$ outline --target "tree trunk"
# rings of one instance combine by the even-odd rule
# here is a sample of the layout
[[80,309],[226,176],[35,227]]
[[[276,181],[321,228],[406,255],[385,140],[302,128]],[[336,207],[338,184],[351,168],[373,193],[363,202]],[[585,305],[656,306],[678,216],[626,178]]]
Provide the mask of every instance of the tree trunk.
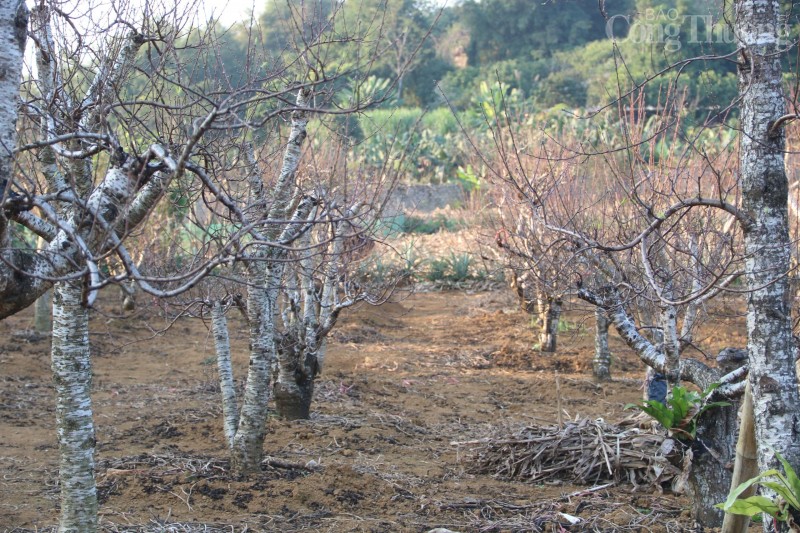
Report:
[[[772,127],[785,112],[778,30],[781,26],[781,8],[779,0],[736,0],[735,5],[735,33],[743,50],[739,55],[739,89],[741,97],[741,125],[740,162],[742,209],[751,220],[744,227],[745,252],[747,257],[745,274],[749,291],[747,313],[748,352],[758,448],[759,469],[781,468],[774,452],[780,453],[795,469],[800,468],[800,399],[795,372],[795,348],[792,337],[790,294],[786,273],[790,267],[790,243],[788,229],[788,187],[783,157],[786,139],[782,127]],[[765,530],[771,525],[765,520]]]
[[648,366],[645,373],[645,385],[643,395],[644,400],[654,400],[666,405],[666,399],[669,388],[667,381],[666,375],[658,372],[651,367]]
[[17,136],[16,125],[18,112],[20,85],[27,34],[28,10],[24,1],[19,0],[0,3],[0,29],[4,46],[4,53],[0,55],[0,71],[3,75],[0,79],[0,184],[10,182],[14,172],[14,161]]
[[94,468],[95,437],[90,396],[92,372],[89,347],[88,310],[82,304],[82,287],[64,281],[55,285],[53,308],[52,367],[56,392],[56,407],[57,427],[60,453],[61,515],[59,532],[92,532],[97,530],[97,511],[98,507]]
[[122,313],[129,311],[133,311],[136,307],[135,295],[136,289],[136,283],[132,281],[130,282],[124,282],[119,287],[120,293],[121,309]]
[[224,432],[230,448],[232,447],[238,424],[239,416],[232,370],[230,344],[225,309],[221,302],[215,302],[212,311],[212,329],[217,357],[217,363],[222,399]]
[[281,378],[275,383],[274,394],[277,414],[282,418],[288,420],[298,420],[309,419],[314,387],[314,379],[297,372],[294,376]]
[[231,465],[234,473],[238,476],[246,476],[260,470],[266,427],[271,380],[271,371],[275,358],[274,342],[272,335],[274,330],[275,312],[280,275],[275,276],[274,270],[283,267],[280,263],[270,265],[271,276],[264,275],[261,264],[255,263],[250,268],[251,273],[248,279],[248,309],[250,349],[250,360],[247,378],[238,425],[231,450]]
[[555,352],[556,348],[559,322],[562,309],[562,303],[559,298],[551,297],[546,297],[542,299],[542,304],[540,308],[540,314],[542,326],[540,337],[540,350],[544,352]]
[[[279,416],[288,420],[306,419],[310,418],[310,408],[312,401],[315,380],[318,374],[318,354],[299,342],[293,336],[282,339],[278,347],[278,373],[274,388],[274,393],[277,412]],[[325,349],[323,339],[321,349]]]
[[692,498],[692,516],[696,522],[705,527],[721,527],[725,514],[714,505],[726,501],[732,478],[732,466],[735,456],[735,445],[738,426],[737,419],[738,401],[730,406],[711,409],[702,415],[698,421],[696,438],[692,446],[693,457],[689,478],[689,491]]
[[514,270],[512,270],[511,286],[517,294],[521,309],[526,313],[532,315],[536,315],[538,321],[538,310],[539,302],[538,298],[535,300],[531,298],[531,292],[529,289],[527,279],[529,275],[525,273],[519,274]]
[[605,310],[600,307],[595,307],[596,326],[595,345],[595,355],[593,361],[593,374],[596,379],[601,380],[611,380],[611,357],[608,340],[608,331],[611,323]]
[[[34,308],[34,330],[38,333],[46,335],[50,335],[52,331],[52,290],[49,290],[44,293],[36,300]],[[39,250],[45,250],[48,244],[43,237],[38,237],[37,244]]]

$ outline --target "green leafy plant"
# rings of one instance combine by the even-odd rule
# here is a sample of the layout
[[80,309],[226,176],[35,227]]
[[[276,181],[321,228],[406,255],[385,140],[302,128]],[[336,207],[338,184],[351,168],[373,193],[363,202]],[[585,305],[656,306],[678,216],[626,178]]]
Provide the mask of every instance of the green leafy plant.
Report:
[[470,277],[469,272],[472,261],[472,258],[469,254],[465,253],[458,255],[452,252],[450,256],[447,260],[448,265],[452,271],[451,280],[457,282],[466,280]]
[[435,258],[430,261],[426,277],[430,281],[438,281],[459,282],[466,281],[474,277],[469,273],[472,265],[472,258],[468,253],[456,254],[451,252],[449,256],[445,258]]
[[655,400],[647,400],[639,404],[629,404],[625,406],[626,409],[635,408],[641,410],[655,419],[674,436],[679,439],[689,441],[693,440],[696,436],[698,418],[705,412],[711,408],[729,406],[729,402],[706,402],[709,394],[720,385],[716,383],[701,393],[690,391],[680,386],[674,386],[665,404]]
[[410,242],[400,250],[400,257],[403,263],[400,273],[402,277],[412,281],[416,279],[421,266],[424,262],[424,260],[418,256],[416,248],[413,242]]
[[446,279],[447,271],[449,266],[447,260],[443,259],[436,258],[430,261],[428,272],[426,274],[426,278],[430,281],[440,281]]
[[575,331],[582,332],[585,328],[583,324],[579,322],[576,322],[560,319],[558,323],[557,328],[558,333],[569,333]]
[[481,186],[481,180],[471,165],[467,165],[466,168],[459,166],[456,170],[456,177],[464,189],[468,192],[479,190]]
[[463,225],[463,221],[454,218],[450,218],[441,213],[431,218],[424,218],[419,216],[409,215],[398,215],[388,222],[393,231],[406,234],[423,234],[428,235],[437,233],[441,231],[454,232],[459,230]]
[[[753,518],[763,513],[770,514],[776,521],[789,523],[792,531],[800,531],[800,527],[796,523],[794,515],[800,514],[800,480],[791,466],[779,453],[775,452],[784,470],[784,475],[775,469],[768,470],[742,483],[732,492],[724,503],[715,505],[724,511],[732,514],[743,515]],[[761,495],[756,495],[740,499],[741,494],[749,488],[756,484],[772,490],[775,494],[774,498]]]

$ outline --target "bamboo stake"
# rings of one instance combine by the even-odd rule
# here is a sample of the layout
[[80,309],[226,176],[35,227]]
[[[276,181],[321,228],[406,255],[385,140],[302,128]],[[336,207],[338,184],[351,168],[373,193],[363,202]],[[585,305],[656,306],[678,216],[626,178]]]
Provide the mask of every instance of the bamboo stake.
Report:
[[[739,434],[736,450],[736,456],[731,487],[731,492],[743,482],[754,477],[758,474],[757,454],[757,448],[755,433],[753,403],[750,383],[748,380],[742,404]],[[746,533],[748,529],[750,518],[746,516],[726,513],[723,522],[721,533]],[[754,493],[756,487],[752,486],[740,496],[745,499]]]
[[559,429],[564,427],[563,423],[562,400],[560,385],[559,374],[560,373],[556,372],[555,381],[556,386],[557,402],[557,407],[558,411],[557,414],[557,421]]

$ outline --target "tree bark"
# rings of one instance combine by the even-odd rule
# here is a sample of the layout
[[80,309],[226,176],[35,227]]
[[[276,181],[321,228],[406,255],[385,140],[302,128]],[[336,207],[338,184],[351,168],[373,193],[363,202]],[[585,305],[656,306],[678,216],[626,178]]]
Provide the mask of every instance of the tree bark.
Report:
[[238,424],[239,417],[232,368],[229,336],[224,304],[218,301],[214,303],[212,310],[212,329],[217,357],[217,363],[222,399],[224,432],[229,445],[232,446]]
[[711,409],[698,418],[696,437],[691,447],[693,455],[689,479],[689,489],[692,499],[692,516],[696,522],[706,527],[719,527],[723,524],[724,512],[714,506],[726,500],[732,479],[731,466],[735,460],[738,402],[733,402],[730,406]]
[[[35,302],[34,313],[34,330],[38,333],[50,336],[52,329],[52,291],[49,290],[41,295]],[[47,242],[40,236],[37,242],[40,250],[47,246]]]
[[266,428],[268,402],[270,397],[271,368],[275,359],[275,350],[273,336],[278,287],[281,275],[275,275],[275,269],[283,267],[279,264],[272,264],[271,273],[268,277],[260,264],[255,263],[250,267],[251,273],[248,278],[248,311],[250,350],[250,360],[237,431],[234,437],[231,452],[231,465],[234,473],[239,476],[246,476],[260,470]]
[[[689,486],[693,499],[692,516],[703,525],[717,527],[722,524],[723,515],[712,506],[725,501],[731,481],[731,473],[729,466],[735,456],[734,438],[737,428],[737,405],[708,411],[698,421],[697,436],[692,445],[693,460],[689,476]],[[704,390],[724,380],[721,372],[693,359],[681,358],[675,361],[665,349],[666,342],[655,345],[639,333],[632,318],[626,311],[615,287],[607,285],[594,292],[583,288],[577,294],[584,300],[604,308],[621,337],[649,367],[648,374],[655,377],[657,373],[662,375],[663,389],[658,392],[666,395],[666,375],[674,383],[684,379]],[[662,323],[668,331],[664,339],[672,338],[675,343],[675,327],[666,322],[675,322],[674,309],[664,308],[662,315]],[[652,390],[649,386],[645,392],[645,399],[651,399]],[[728,378],[738,375],[732,372]]]
[[19,102],[19,94],[24,50],[26,42],[28,17],[28,11],[25,1],[13,0],[0,3],[0,30],[3,36],[4,51],[0,58],[0,71],[3,75],[0,79],[0,182],[10,182],[13,175],[15,150],[17,137],[16,125]]
[[288,420],[306,419],[310,418],[310,411],[313,395],[315,381],[320,369],[320,361],[324,360],[324,353],[326,344],[325,339],[321,339],[319,348],[315,350],[316,338],[313,346],[308,346],[303,342],[293,336],[286,336],[279,341],[278,352],[278,370],[274,390],[276,409],[279,416]]
[[[3,52],[0,56],[0,131],[0,202],[6,199],[14,173],[14,160],[17,143],[17,132],[16,125],[18,112],[21,77],[28,22],[28,9],[24,0],[0,2],[0,34],[4,43]],[[10,254],[6,251],[9,247],[8,222],[4,212],[0,208],[0,247],[3,251],[3,259],[9,259]],[[14,272],[6,268],[0,270],[0,293],[15,282]]]
[[[790,244],[788,228],[788,185],[784,163],[785,139],[783,129],[772,126],[785,112],[778,30],[781,26],[781,6],[779,0],[736,0],[735,5],[735,34],[742,50],[739,56],[739,88],[741,99],[741,125],[740,162],[742,209],[752,222],[745,226],[746,278],[749,291],[747,311],[749,378],[752,389],[759,468],[763,471],[770,468],[781,468],[774,452],[780,453],[795,469],[800,468],[800,402],[795,371],[795,348],[792,337],[790,294],[787,273],[790,267]],[[770,520],[764,519],[765,530],[770,527]]]
[[88,310],[82,304],[82,287],[73,283],[59,282],[55,287],[53,302],[53,335],[51,355],[56,395],[56,407],[57,427],[60,453],[61,515],[59,531],[82,533],[96,531],[98,505],[94,469],[95,436],[90,395],[92,373],[89,347]]
[[593,374],[596,379],[601,380],[611,380],[611,355],[608,340],[608,333],[611,322],[608,317],[606,310],[596,306],[595,311],[596,324],[595,343],[595,355],[593,361]]
[[539,340],[540,342],[540,351],[549,353],[556,352],[557,343],[558,329],[562,308],[562,301],[556,297],[546,296],[541,299],[540,311],[541,329]]

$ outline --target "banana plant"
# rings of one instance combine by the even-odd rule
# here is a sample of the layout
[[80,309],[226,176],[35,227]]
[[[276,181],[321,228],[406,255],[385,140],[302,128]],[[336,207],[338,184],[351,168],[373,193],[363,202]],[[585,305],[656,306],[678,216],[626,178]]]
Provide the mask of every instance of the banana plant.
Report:
[[[794,519],[800,512],[800,480],[791,466],[779,453],[775,452],[775,456],[780,462],[784,470],[783,474],[775,469],[768,470],[746,481],[733,490],[726,501],[715,506],[728,513],[748,516],[752,518],[762,513],[766,513],[779,522],[785,522],[788,526],[790,531],[800,532],[800,527]],[[771,490],[775,496],[756,495],[741,499],[738,497],[750,487],[756,484]]]

